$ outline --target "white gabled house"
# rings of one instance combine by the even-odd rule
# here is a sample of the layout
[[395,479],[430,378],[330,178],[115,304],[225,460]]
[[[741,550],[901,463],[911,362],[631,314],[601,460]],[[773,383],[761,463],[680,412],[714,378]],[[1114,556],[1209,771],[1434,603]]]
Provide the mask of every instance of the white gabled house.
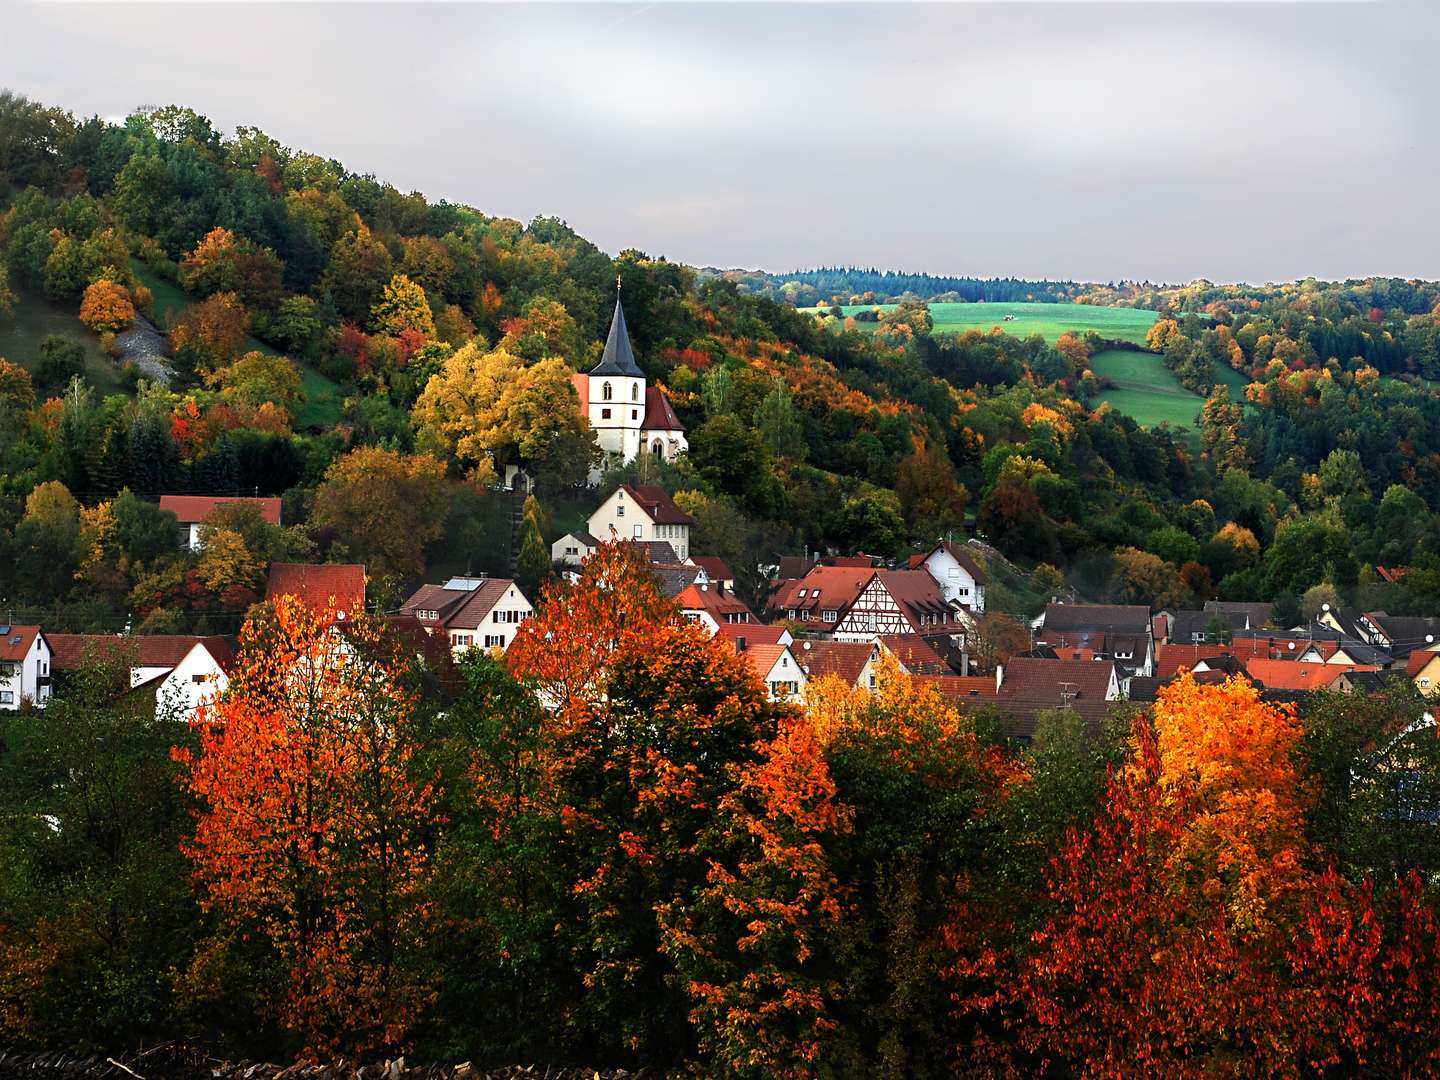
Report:
[[789,701],[803,701],[808,677],[788,644],[749,644],[738,641],[734,643],[738,653],[765,686],[769,700],[778,702]]
[[623,484],[610,494],[590,516],[587,527],[590,536],[600,541],[632,540],[641,542],[662,541],[669,544],[683,564],[689,559],[689,535],[692,519],[678,507],[668,492],[659,486]]
[[521,626],[533,613],[533,606],[512,579],[481,577],[454,577],[442,585],[423,585],[401,606],[401,614],[413,617],[428,633],[444,635],[448,638],[453,656],[457,657],[472,648],[507,650]]
[[49,642],[39,626],[2,625],[0,629],[0,711],[17,711],[23,703],[31,703],[42,708],[50,698],[52,676],[51,667],[52,654]]
[[196,642],[173,669],[154,680],[157,716],[168,709],[187,719],[193,720],[202,704],[213,704],[228,688],[228,671],[234,659],[234,652],[223,638],[205,638]]
[[577,570],[598,548],[600,541],[583,529],[564,535],[551,545],[551,563]]
[[944,540],[919,560],[921,565],[938,584],[946,601],[959,604],[975,613],[982,613],[985,608],[985,592],[989,577],[963,546]]

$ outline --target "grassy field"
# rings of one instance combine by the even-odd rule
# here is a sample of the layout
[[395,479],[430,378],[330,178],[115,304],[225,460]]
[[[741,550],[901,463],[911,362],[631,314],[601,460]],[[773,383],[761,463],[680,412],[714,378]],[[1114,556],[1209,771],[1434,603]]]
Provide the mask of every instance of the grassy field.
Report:
[[1103,392],[1098,399],[1147,427],[1166,422],[1175,427],[1195,428],[1197,414],[1203,404],[1202,398],[1183,387],[1173,373],[1165,367],[1159,356],[1151,353],[1112,350],[1094,354],[1089,365],[1098,377],[1107,377],[1116,384],[1116,388]]
[[[1014,336],[1025,337],[1038,333],[1052,343],[1064,332],[1073,330],[1079,334],[1092,329],[1106,338],[1144,344],[1146,334],[1155,321],[1157,313],[1144,310],[1055,303],[1023,303],[929,304],[936,334],[950,334],[972,329],[986,331],[997,327]],[[847,306],[842,309],[847,316],[870,309],[866,306]],[[861,322],[859,327],[873,329],[876,324]],[[883,311],[895,305],[880,305]],[[802,310],[816,312],[817,307]],[[1007,316],[1014,316],[1010,322],[1005,321]]]
[[[82,345],[86,352],[84,377],[101,397],[121,391],[122,385],[119,369],[100,352],[98,336],[82,325],[77,319],[78,303],[56,304],[40,293],[19,293],[14,317],[10,319],[0,318],[0,356],[34,373],[39,356],[39,345],[47,335],[56,334]],[[42,387],[37,385],[37,392],[58,392],[63,387]]]
[[[304,362],[296,360],[302,379],[302,390],[306,398],[298,411],[295,421],[297,428],[331,428],[339,421],[343,394],[338,384]],[[192,302],[192,298],[176,285],[161,278],[149,266],[132,258],[132,268],[142,283],[151,289],[154,295],[156,323],[161,330],[168,332],[175,320]],[[277,355],[277,350],[252,336],[246,339],[245,349],[259,351],[268,355]]]

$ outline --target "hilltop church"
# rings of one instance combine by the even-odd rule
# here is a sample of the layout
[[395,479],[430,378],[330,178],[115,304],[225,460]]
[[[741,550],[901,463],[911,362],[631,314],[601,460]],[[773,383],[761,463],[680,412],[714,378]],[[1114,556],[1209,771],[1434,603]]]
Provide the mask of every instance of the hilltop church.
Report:
[[[647,386],[645,377],[635,360],[619,295],[601,361],[587,374],[577,373],[572,378],[578,397],[605,457],[602,467],[633,462],[643,451],[671,461],[689,448],[683,426],[669,401],[657,386]],[[591,484],[599,481],[601,469],[591,472]]]

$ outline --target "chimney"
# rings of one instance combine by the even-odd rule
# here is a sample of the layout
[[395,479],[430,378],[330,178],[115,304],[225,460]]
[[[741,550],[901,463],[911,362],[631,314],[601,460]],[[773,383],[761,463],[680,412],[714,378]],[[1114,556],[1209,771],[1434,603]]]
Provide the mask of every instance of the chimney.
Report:
[[996,670],[996,692],[999,693],[1003,682],[1003,665],[997,665]]

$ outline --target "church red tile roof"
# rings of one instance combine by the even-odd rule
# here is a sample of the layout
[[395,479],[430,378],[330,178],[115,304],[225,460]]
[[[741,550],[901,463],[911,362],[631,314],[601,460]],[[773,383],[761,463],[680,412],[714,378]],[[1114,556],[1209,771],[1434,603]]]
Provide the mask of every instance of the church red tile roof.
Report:
[[646,430],[655,430],[684,432],[684,428],[667,397],[658,386],[647,386],[645,393],[645,411],[642,428]]

